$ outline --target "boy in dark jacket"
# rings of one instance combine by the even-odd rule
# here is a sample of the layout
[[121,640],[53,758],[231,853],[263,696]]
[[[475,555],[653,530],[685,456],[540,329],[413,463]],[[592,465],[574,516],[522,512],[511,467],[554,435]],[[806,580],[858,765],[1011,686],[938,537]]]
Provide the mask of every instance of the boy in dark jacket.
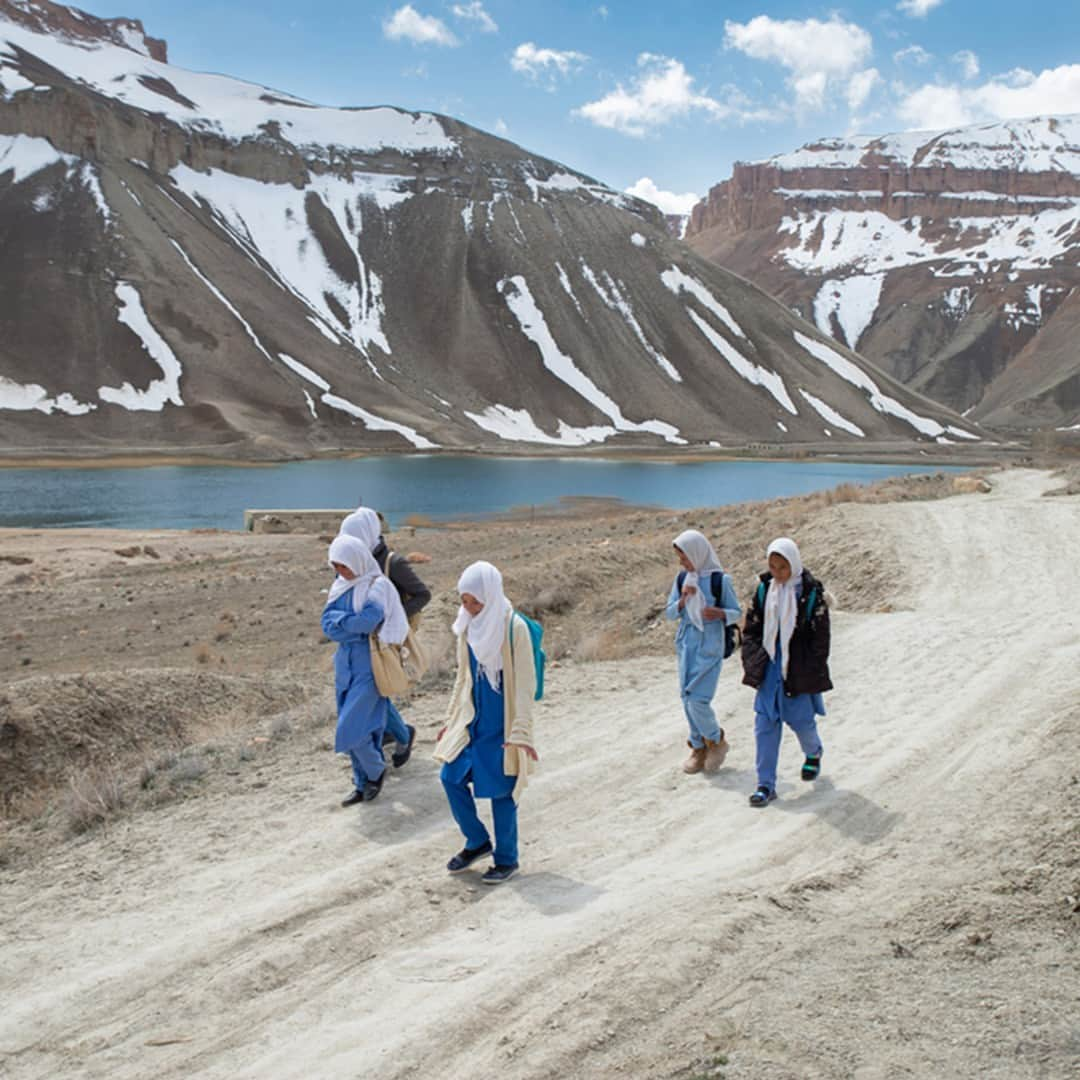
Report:
[[743,683],[755,688],[755,723],[757,790],[749,797],[750,806],[763,807],[775,799],[776,772],[784,723],[796,733],[805,757],[800,776],[810,782],[820,774],[822,747],[815,717],[826,715],[822,692],[833,688],[828,669],[830,642],[829,612],[822,584],[803,565],[797,545],[789,538],[779,538],[768,547],[769,571],[763,574],[750,603],[742,640]]

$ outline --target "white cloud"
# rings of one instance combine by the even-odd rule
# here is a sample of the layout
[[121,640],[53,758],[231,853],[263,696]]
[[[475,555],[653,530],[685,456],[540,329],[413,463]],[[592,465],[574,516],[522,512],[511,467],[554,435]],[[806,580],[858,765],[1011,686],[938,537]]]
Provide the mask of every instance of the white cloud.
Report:
[[612,129],[640,138],[652,129],[663,126],[692,112],[701,112],[713,119],[776,119],[767,110],[751,110],[748,100],[734,87],[726,87],[726,100],[721,101],[695,90],[693,78],[679,60],[644,52],[637,58],[641,74],[635,78],[630,90],[619,84],[616,89],[600,99],[582,106],[574,112],[598,126]]
[[969,80],[978,76],[980,72],[980,66],[978,58],[976,54],[969,50],[961,50],[954,54],[952,58],[954,62],[962,66],[964,78]]
[[431,44],[449,47],[458,46],[460,42],[441,20],[433,16],[427,16],[420,13],[407,3],[382,23],[384,36],[392,40],[408,40],[416,44]]
[[746,24],[725,21],[725,47],[735,49],[754,59],[776,62],[791,72],[789,83],[795,95],[797,107],[801,109],[819,109],[823,107],[828,89],[835,82],[843,83],[854,77],[866,81],[861,69],[872,54],[872,36],[856,24],[844,22],[835,14],[826,23],[816,19],[798,20],[777,20],[767,16],[757,16]]
[[659,189],[650,177],[642,177],[636,183],[625,189],[625,193],[644,200],[653,204],[666,214],[686,215],[700,199],[698,195],[691,193],[679,194]]
[[573,50],[563,51],[537,47],[533,42],[526,42],[516,48],[511,59],[511,65],[514,70],[531,78],[537,78],[543,74],[553,78],[557,75],[566,77],[590,59],[587,55]]
[[931,54],[921,46],[916,44],[907,47],[898,51],[893,54],[893,60],[897,63],[911,63],[920,66],[924,65],[930,62],[932,58]]
[[498,136],[504,136],[508,134],[509,128],[503,118],[499,117],[494,123],[493,130]]
[[883,82],[881,75],[874,67],[854,74],[849,81],[847,91],[847,101],[849,109],[853,111],[860,109],[865,103],[876,86]]
[[939,6],[944,0],[901,0],[897,5],[898,10],[913,17],[922,18],[926,17],[930,11]]
[[906,94],[897,110],[906,123],[917,129],[954,127],[987,120],[1013,119],[1038,115],[1080,113],[1080,63],[1045,70],[1037,75],[1024,69],[1015,69],[975,87],[965,87],[954,84],[928,84]]
[[498,33],[498,26],[492,17],[487,13],[481,0],[473,0],[466,4],[454,4],[451,9],[454,16],[458,19],[477,23],[480,31],[486,33]]

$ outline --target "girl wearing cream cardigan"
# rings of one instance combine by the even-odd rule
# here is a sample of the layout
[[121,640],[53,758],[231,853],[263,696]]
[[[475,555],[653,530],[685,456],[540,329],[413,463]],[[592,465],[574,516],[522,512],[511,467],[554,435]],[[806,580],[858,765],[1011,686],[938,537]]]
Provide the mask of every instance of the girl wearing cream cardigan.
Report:
[[[438,735],[434,756],[442,764],[441,778],[453,816],[464,836],[465,847],[446,864],[449,873],[459,873],[490,853],[494,863],[481,877],[487,885],[507,881],[518,869],[517,804],[537,755],[533,746],[532,707],[537,682],[530,632],[504,595],[501,572],[488,562],[476,562],[466,569],[457,583],[462,605],[452,629],[457,637],[458,670],[445,725]],[[475,798],[491,798],[495,840],[493,849],[490,834],[477,813]]]

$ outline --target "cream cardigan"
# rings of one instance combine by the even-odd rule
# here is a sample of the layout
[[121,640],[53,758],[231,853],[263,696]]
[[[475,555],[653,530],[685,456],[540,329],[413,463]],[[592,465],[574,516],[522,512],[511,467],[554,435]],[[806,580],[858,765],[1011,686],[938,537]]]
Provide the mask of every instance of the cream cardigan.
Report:
[[[532,708],[536,686],[536,673],[530,632],[522,619],[514,619],[511,612],[502,648],[505,743],[519,743],[519,747],[504,747],[504,773],[517,778],[512,795],[517,802],[535,763],[520,746],[533,747]],[[461,634],[457,640],[458,671],[449,703],[445,726],[433,752],[435,759],[442,762],[454,761],[469,742],[468,726],[474,718],[473,681],[468,656],[467,634]],[[511,649],[510,631],[513,635],[513,645]]]

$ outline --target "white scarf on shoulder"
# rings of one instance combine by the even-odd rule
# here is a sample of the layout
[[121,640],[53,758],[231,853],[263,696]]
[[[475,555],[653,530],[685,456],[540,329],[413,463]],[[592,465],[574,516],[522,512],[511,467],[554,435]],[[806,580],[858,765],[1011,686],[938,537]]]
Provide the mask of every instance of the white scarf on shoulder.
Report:
[[797,611],[797,586],[802,577],[803,565],[798,547],[794,541],[788,538],[778,538],[769,545],[767,555],[778,554],[789,563],[791,572],[787,581],[780,585],[775,578],[770,581],[765,600],[763,644],[770,658],[775,659],[778,637],[782,654],[782,676],[786,679],[789,660],[789,644],[795,626]]
[[696,530],[685,530],[675,540],[673,546],[686,555],[694,568],[692,572],[686,572],[683,585],[696,587],[695,593],[687,598],[683,608],[693,625],[701,632],[704,628],[703,610],[706,604],[701,585],[702,581],[709,582],[711,587],[711,573],[723,571],[713,547],[703,534]]
[[332,603],[351,588],[354,612],[360,612],[369,598],[383,610],[383,622],[376,632],[379,639],[387,644],[403,644],[408,633],[409,625],[398,592],[391,582],[381,572],[370,551],[363,542],[350,535],[340,535],[331,543],[328,554],[328,562],[344,565],[354,573],[355,577],[349,581],[338,575],[330,587],[327,603]]
[[465,634],[476,658],[480,671],[495,690],[499,689],[503,663],[502,649],[506,633],[507,617],[513,608],[504,593],[502,575],[496,567],[484,560],[472,564],[462,573],[457,586],[459,594],[468,593],[485,605],[480,613],[473,617],[462,605],[452,627],[453,633],[458,636]]

